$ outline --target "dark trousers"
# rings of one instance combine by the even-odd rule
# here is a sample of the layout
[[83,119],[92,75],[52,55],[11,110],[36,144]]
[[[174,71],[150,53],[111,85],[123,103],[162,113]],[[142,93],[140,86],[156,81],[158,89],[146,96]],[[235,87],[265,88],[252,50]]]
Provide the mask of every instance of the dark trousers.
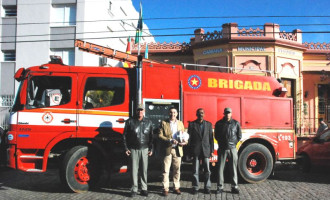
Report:
[[209,158],[203,158],[199,159],[198,155],[193,158],[193,178],[192,185],[193,189],[198,190],[199,190],[199,175],[200,159],[202,161],[202,165],[204,172],[204,189],[210,189],[211,187],[211,182],[210,178],[211,174],[209,164]]
[[228,158],[230,170],[230,176],[232,177],[231,182],[231,186],[235,188],[238,188],[237,173],[237,165],[238,155],[236,147],[231,149],[228,149],[224,150],[218,149],[218,156],[219,154],[218,161],[219,166],[218,177],[218,183],[217,185],[218,189],[223,189],[224,187],[224,170],[226,162],[227,157]]

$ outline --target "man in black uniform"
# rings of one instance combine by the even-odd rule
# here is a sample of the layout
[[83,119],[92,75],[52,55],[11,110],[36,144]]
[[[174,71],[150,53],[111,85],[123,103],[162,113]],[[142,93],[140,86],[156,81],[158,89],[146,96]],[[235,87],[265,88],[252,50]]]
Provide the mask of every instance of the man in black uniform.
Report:
[[[153,129],[151,120],[144,118],[144,105],[139,105],[137,109],[137,115],[133,118],[129,118],[126,122],[124,131],[123,136],[123,140],[125,148],[126,154],[128,156],[130,156],[131,166],[131,177],[132,181],[131,194],[132,197],[136,196],[138,189],[138,176],[139,166],[141,166],[140,172],[141,186],[141,195],[148,196],[147,183],[148,156],[152,156],[153,144]],[[142,162],[140,165],[140,159]]]
[[232,180],[230,185],[232,186],[231,191],[233,193],[239,194],[238,184],[237,177],[237,164],[238,156],[236,146],[242,137],[240,125],[238,121],[232,119],[232,108],[224,108],[224,117],[216,123],[215,128],[215,138],[218,142],[219,146],[218,151],[218,161],[219,167],[218,176],[219,176],[216,193],[219,194],[223,192],[224,184],[224,169],[227,157],[229,162]]

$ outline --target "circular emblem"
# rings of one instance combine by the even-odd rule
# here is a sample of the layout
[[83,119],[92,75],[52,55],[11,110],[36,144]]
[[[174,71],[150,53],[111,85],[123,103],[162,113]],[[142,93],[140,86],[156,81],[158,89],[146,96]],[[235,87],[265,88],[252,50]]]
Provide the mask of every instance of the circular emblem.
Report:
[[193,89],[197,89],[201,86],[202,82],[199,76],[195,75],[191,75],[188,79],[188,85]]
[[8,135],[8,140],[10,141],[14,139],[14,136],[11,134]]
[[43,122],[49,124],[47,123],[51,123],[53,119],[53,117],[51,113],[52,112],[45,112],[43,116],[42,117]]

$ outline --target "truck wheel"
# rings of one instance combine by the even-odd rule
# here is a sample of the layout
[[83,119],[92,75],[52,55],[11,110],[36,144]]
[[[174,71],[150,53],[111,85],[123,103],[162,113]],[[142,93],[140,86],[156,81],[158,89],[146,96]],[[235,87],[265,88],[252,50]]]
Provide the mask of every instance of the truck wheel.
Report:
[[263,181],[269,177],[272,172],[273,166],[273,159],[271,154],[267,147],[263,145],[259,144],[251,144],[242,150],[242,151],[239,157],[238,162],[238,167],[240,174],[244,180],[251,183],[255,183]]
[[64,157],[60,170],[60,177],[62,182],[66,188],[74,192],[86,192],[97,183],[100,177],[102,169],[101,164],[100,156],[96,152],[96,151],[86,146],[76,146],[67,152]]

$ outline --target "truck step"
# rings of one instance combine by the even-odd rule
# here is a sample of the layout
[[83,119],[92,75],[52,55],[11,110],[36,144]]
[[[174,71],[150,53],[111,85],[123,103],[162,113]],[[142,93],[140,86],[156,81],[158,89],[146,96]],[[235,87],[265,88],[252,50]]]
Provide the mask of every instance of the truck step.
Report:
[[30,172],[44,172],[40,169],[28,169],[25,171]]
[[43,156],[39,156],[29,155],[21,155],[20,158],[27,159],[43,159]]

